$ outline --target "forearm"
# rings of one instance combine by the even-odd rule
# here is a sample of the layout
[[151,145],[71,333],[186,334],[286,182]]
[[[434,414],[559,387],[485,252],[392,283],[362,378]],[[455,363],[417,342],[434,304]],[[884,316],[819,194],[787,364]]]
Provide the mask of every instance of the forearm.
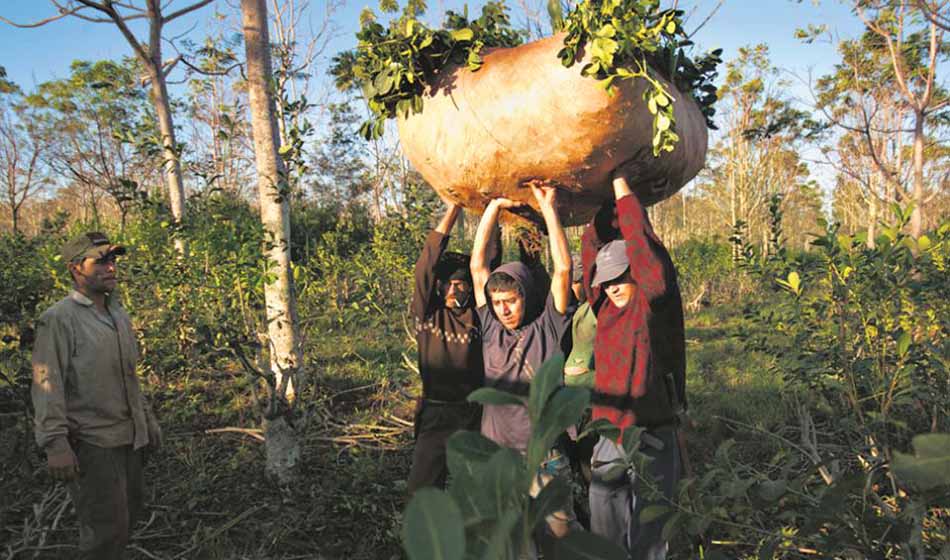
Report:
[[566,234],[561,224],[559,216],[553,208],[543,209],[542,213],[548,231],[552,262],[553,272],[555,275],[565,272],[570,274],[572,263],[569,246]]
[[667,293],[668,271],[661,251],[666,252],[658,242],[651,243],[652,230],[646,216],[645,210],[635,195],[629,194],[617,200],[617,207],[620,229],[627,246],[627,254],[630,265],[630,275],[651,302]]
[[567,312],[570,301],[570,289],[572,262],[566,234],[560,222],[559,216],[553,207],[543,207],[542,212],[548,232],[552,260],[551,293],[556,310],[562,314]]
[[444,235],[448,235],[454,225],[461,210],[460,206],[456,204],[450,204],[445,213],[434,230]]
[[36,441],[39,447],[49,454],[61,453],[69,448],[68,439],[68,428],[63,380],[54,346],[47,341],[42,339],[39,335],[33,357],[33,380],[31,393],[34,409],[34,429]]
[[471,266],[473,274],[476,269],[488,269],[489,249],[489,245],[492,239],[492,234],[498,222],[498,217],[500,212],[500,208],[496,201],[492,200],[485,209],[478,226],[473,243],[473,248],[471,258]]
[[618,201],[625,196],[633,194],[633,192],[626,180],[622,175],[614,175],[612,182],[615,198]]
[[435,267],[447,244],[448,238],[437,230],[433,230],[426,238],[419,258],[416,263],[414,274],[414,285],[412,305],[412,312],[417,318],[421,318],[426,314],[430,301],[434,295],[436,287]]
[[489,262],[489,244],[491,243],[492,233],[497,224],[500,208],[494,199],[488,205],[483,214],[476,231],[470,263],[470,269],[476,306],[481,307],[487,303],[484,293],[484,289],[490,273]]

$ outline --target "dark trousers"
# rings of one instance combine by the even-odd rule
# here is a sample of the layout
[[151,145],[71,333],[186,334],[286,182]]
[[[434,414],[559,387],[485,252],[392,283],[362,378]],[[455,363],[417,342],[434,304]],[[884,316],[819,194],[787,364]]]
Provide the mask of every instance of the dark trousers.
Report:
[[410,496],[420,488],[430,486],[445,488],[448,474],[446,455],[446,445],[450,436],[459,430],[469,430],[476,431],[480,430],[481,414],[481,407],[472,403],[444,403],[422,400],[417,407],[415,418],[416,440],[413,453],[412,464],[407,483],[408,491]]
[[[662,538],[662,528],[670,515],[665,515],[648,523],[641,523],[639,519],[642,511],[648,505],[645,488],[637,472],[613,473],[611,468],[624,454],[623,448],[614,442],[602,437],[594,447],[592,460],[593,474],[589,495],[591,515],[591,531],[626,549],[632,560],[664,560],[668,546]],[[661,449],[642,441],[640,451],[653,459],[648,465],[650,474],[663,496],[653,503],[671,499],[680,475],[680,460],[674,428],[662,428],[648,432],[663,445]]]
[[123,558],[125,549],[129,539],[130,530],[140,517],[143,501],[143,451],[133,451],[131,446],[104,448],[80,442],[74,446],[78,459],[81,473],[79,479],[69,484],[68,489],[76,509],[80,529],[79,556],[80,560],[111,560]]

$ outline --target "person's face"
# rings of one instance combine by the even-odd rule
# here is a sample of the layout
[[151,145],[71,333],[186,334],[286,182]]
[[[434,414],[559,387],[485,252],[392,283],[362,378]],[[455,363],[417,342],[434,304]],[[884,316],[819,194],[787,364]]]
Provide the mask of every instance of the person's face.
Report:
[[517,291],[495,291],[490,294],[491,302],[495,314],[504,327],[510,330],[516,329],[520,326],[524,316],[524,297]]
[[460,308],[466,306],[471,295],[472,288],[470,283],[465,280],[453,279],[443,284],[444,300],[446,307],[453,308]]
[[70,265],[74,280],[79,290],[84,293],[111,293],[117,285],[116,266],[116,258],[113,253],[97,259],[91,258],[86,258]]
[[634,291],[634,285],[627,274],[622,274],[616,278],[603,284],[604,290],[608,298],[616,307],[621,308],[625,307],[629,302],[633,295]]

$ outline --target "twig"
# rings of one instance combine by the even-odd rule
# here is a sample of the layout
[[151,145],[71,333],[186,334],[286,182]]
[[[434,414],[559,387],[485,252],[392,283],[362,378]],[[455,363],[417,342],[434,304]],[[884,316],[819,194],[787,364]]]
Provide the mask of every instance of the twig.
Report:
[[143,548],[137,545],[130,545],[129,548],[137,551],[141,553],[147,557],[156,560],[163,560],[163,557],[157,556]]
[[334,394],[330,398],[332,399],[348,393],[356,392],[362,390],[374,387],[382,384],[382,381],[373,383],[344,390]]
[[709,14],[686,38],[690,39],[701,29],[707,24],[718,11],[721,7],[724,1],[725,0],[720,0],[717,4]]
[[401,432],[405,431],[404,426],[384,426],[373,424],[352,424],[348,426],[351,428],[362,428],[370,430],[390,432]]
[[55,530],[58,525],[59,521],[69,502],[68,495],[65,491],[65,487],[61,486],[56,486],[51,492],[47,494],[48,497],[44,499],[40,510],[36,515],[38,524],[42,522],[43,514],[46,509],[46,505],[51,503],[63,494],[62,501],[57,510],[52,526],[43,529],[37,547],[38,547],[34,553],[33,558],[37,558],[45,545],[48,535],[51,530]]
[[[220,527],[209,533],[204,537],[203,541],[209,541],[230,529],[249,516],[253,513],[265,507],[264,505],[260,505],[249,508]],[[198,545],[193,545],[181,553],[174,556],[171,560],[187,557]]]
[[408,427],[414,427],[413,422],[408,421],[391,414],[392,413],[386,413],[383,418]]
[[265,439],[260,429],[254,429],[231,427],[224,427],[226,428],[208,429],[203,432],[207,434],[218,433],[238,433],[246,435],[264,443]]

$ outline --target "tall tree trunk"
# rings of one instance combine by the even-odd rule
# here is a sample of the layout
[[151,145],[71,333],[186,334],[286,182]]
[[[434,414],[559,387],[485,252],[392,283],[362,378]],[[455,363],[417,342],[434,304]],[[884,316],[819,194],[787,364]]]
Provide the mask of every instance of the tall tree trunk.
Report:
[[150,68],[151,88],[150,94],[156,114],[162,139],[162,144],[165,178],[168,191],[171,212],[175,223],[180,225],[184,221],[185,203],[185,196],[179,156],[176,140],[171,108],[166,83],[161,68]]
[[[147,70],[150,80],[150,98],[155,109],[162,141],[165,177],[171,211],[175,225],[181,225],[184,219],[185,205],[185,195],[180,163],[180,157],[175,136],[171,105],[166,84],[166,75],[162,59],[162,29],[165,23],[161,4],[156,0],[146,0],[146,9],[149,22],[149,38],[147,51],[141,46],[122,21],[114,9],[110,14]],[[175,246],[180,254],[184,254],[186,250],[183,237],[175,236]]]
[[915,238],[919,238],[922,232],[923,221],[924,187],[923,169],[924,165],[924,123],[926,116],[922,110],[917,110],[915,116],[915,123],[913,145],[913,193],[912,198],[914,205],[911,217],[911,235]]
[[272,86],[272,76],[265,0],[241,0],[243,29],[246,48],[248,87],[258,180],[261,220],[266,232],[265,255],[276,279],[264,287],[271,368],[276,378],[276,386],[271,400],[278,405],[271,407],[264,420],[264,428],[267,451],[267,467],[281,482],[288,483],[294,479],[295,466],[300,454],[298,439],[288,419],[289,410],[284,399],[293,400],[294,384],[302,360],[297,329],[296,305],[290,258],[290,235],[289,190],[282,160],[279,155],[279,137]]
[[869,205],[867,227],[867,237],[866,246],[871,249],[876,248],[876,228],[878,217],[878,207],[877,188],[875,187],[876,181],[872,178],[870,182],[871,187],[868,199]]

